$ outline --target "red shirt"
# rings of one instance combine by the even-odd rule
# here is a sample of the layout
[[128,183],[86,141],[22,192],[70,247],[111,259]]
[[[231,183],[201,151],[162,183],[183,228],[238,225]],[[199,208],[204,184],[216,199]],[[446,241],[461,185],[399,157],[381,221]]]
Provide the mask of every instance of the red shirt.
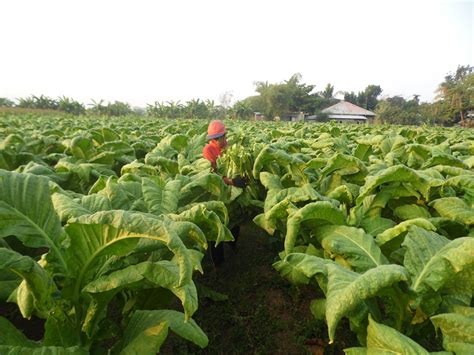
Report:
[[219,146],[219,143],[215,140],[211,140],[203,149],[203,155],[211,164],[213,170],[217,170],[217,159],[221,154],[222,152]]

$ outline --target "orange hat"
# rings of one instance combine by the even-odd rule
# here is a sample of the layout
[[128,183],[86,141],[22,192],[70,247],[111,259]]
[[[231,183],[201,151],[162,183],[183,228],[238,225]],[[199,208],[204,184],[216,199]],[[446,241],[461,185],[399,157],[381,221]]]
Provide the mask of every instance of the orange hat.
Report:
[[208,127],[208,132],[207,139],[213,139],[218,138],[226,134],[226,128],[223,122],[219,120],[214,120],[212,121],[211,121]]

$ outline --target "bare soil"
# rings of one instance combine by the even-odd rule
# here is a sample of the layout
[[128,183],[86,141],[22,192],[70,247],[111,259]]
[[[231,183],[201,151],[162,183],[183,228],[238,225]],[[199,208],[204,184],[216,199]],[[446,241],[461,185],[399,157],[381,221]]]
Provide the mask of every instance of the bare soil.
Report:
[[315,298],[322,298],[322,293],[313,286],[295,287],[282,278],[272,266],[279,251],[283,249],[281,241],[267,235],[252,224],[242,226],[236,251],[226,245],[225,250],[225,263],[217,269],[211,264],[209,256],[204,259],[205,275],[197,278],[196,282],[229,297],[225,301],[215,301],[201,297],[198,311],[193,317],[209,338],[209,345],[203,350],[174,335],[170,335],[162,348],[164,354],[342,354],[344,348],[358,345],[356,338],[348,329],[347,324],[342,324],[338,337],[341,341],[333,345],[328,344],[327,329],[325,322],[316,320],[309,311],[309,304]]

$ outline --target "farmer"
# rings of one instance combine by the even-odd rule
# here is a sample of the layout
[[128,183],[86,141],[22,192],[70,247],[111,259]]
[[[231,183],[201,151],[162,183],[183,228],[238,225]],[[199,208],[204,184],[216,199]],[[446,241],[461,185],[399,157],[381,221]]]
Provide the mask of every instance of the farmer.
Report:
[[[208,129],[208,133],[207,138],[210,142],[203,148],[203,155],[211,164],[211,172],[217,172],[217,158],[222,154],[223,150],[227,147],[226,132],[226,128],[223,122],[219,120],[214,120],[209,123]],[[228,185],[232,185],[241,188],[246,188],[246,181],[240,177],[236,177],[232,179],[227,177],[223,177],[224,182]]]
[[[226,133],[226,128],[223,122],[219,120],[214,120],[209,123],[207,138],[209,142],[203,149],[203,155],[211,164],[211,171],[217,174],[217,160],[227,146]],[[219,244],[216,248],[211,242],[211,255],[215,266],[218,266],[222,264],[224,260],[224,251],[223,244]],[[236,177],[232,179],[227,177],[223,177],[225,184],[241,188],[246,188],[246,181],[240,177]],[[235,249],[235,245],[240,231],[240,226],[237,225],[230,229],[235,241],[231,244],[233,249]]]

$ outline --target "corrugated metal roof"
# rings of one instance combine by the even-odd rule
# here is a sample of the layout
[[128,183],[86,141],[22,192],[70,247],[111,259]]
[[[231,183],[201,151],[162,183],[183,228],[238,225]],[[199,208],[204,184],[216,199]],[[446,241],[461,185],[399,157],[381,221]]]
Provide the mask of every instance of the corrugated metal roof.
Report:
[[329,115],[327,116],[331,119],[343,119],[360,120],[367,120],[367,117],[360,115]]
[[376,115],[372,112],[346,101],[340,101],[340,102],[321,111],[328,114],[345,115],[359,115],[370,116],[374,116]]

